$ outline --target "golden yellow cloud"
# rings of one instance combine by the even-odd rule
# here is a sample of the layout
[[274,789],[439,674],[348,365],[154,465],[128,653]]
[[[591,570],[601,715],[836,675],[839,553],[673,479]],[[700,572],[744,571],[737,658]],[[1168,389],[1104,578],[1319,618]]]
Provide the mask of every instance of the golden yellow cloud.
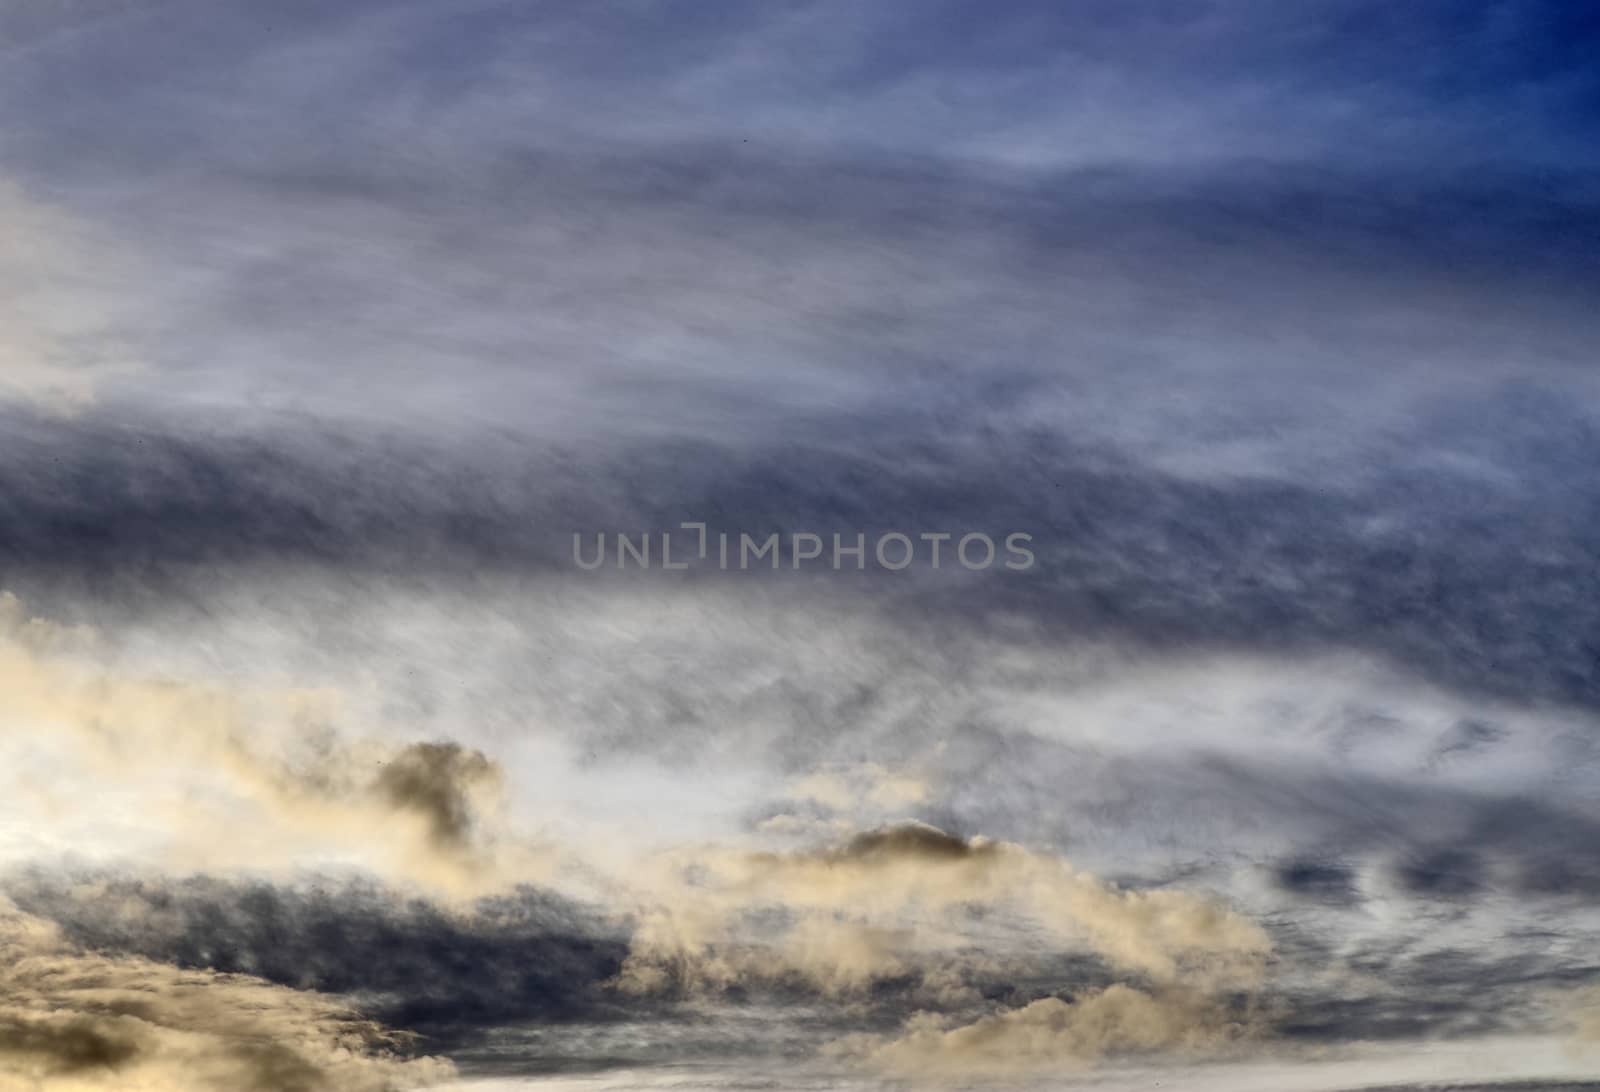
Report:
[[[725,986],[742,979],[777,979],[794,974],[829,992],[847,992],[975,945],[995,950],[995,920],[1007,920],[1017,938],[1096,953],[1114,967],[1160,983],[1186,982],[1204,988],[1246,988],[1259,982],[1271,945],[1260,926],[1204,897],[1181,891],[1127,891],[1074,869],[1063,859],[984,838],[961,839],[920,823],[905,823],[863,833],[837,846],[809,852],[754,854],[705,847],[665,858],[655,877],[658,900],[645,914],[617,984],[635,992]],[[973,909],[983,910],[984,935],[972,935]]]
[[361,1018],[325,995],[289,989],[245,976],[186,970],[137,958],[115,958],[78,952],[65,943],[51,926],[0,903],[0,1092],[209,1092],[222,1088],[247,1092],[386,1092],[438,1083],[454,1073],[448,1061],[406,1057],[407,1038]]
[[[97,813],[123,808],[130,828],[147,829],[158,841],[161,864],[203,870],[266,870],[346,860],[391,879],[414,882],[443,893],[473,895],[540,874],[544,852],[501,828],[501,770],[483,754],[450,742],[396,743],[342,735],[335,727],[340,711],[339,695],[306,689],[253,690],[186,679],[152,678],[115,667],[100,653],[93,634],[28,617],[14,597],[0,594],[0,691],[6,694],[0,752],[16,793],[32,792],[30,821],[43,829],[82,821],[92,799]],[[49,782],[29,788],[29,764],[50,768]]]
[[1049,997],[951,1029],[936,1015],[923,1013],[911,1018],[900,1035],[886,1038],[859,1036],[842,1043],[835,1049],[889,1075],[930,1077],[1017,1076],[1080,1068],[1108,1055],[1208,1052],[1246,1037],[1256,1030],[1249,1011],[1239,1012],[1211,997],[1186,991],[1145,992],[1118,984],[1069,1001]]

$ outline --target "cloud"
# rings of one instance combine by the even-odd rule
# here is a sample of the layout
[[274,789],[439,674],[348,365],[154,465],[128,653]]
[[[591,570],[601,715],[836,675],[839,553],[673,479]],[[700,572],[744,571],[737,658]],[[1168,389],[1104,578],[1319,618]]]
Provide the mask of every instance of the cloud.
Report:
[[922,779],[910,774],[893,772],[876,763],[864,763],[857,766],[836,770],[819,771],[796,780],[789,789],[796,800],[815,802],[833,811],[850,812],[859,808],[882,812],[902,809],[922,803],[931,796],[930,786]]
[[[1216,163],[1241,159],[1356,160],[1403,164],[1492,160],[1585,163],[1584,137],[1593,133],[1582,47],[1591,32],[1580,16],[1549,0],[1517,0],[1489,12],[1448,0],[1391,11],[1362,0],[1315,2],[1290,19],[1270,3],[1250,2],[1178,15],[1152,3],[1018,4],[981,21],[960,5],[936,4],[908,17],[831,2],[768,9],[713,2],[687,20],[654,12],[556,2],[533,11],[505,1],[475,4],[467,19],[440,3],[290,8],[267,22],[241,3],[142,6],[94,31],[101,4],[64,15],[29,0],[0,29],[0,43],[42,41],[44,47],[12,56],[10,124],[21,127],[27,158],[64,169],[152,167],[181,138],[208,164],[301,159],[355,142],[369,157],[466,159],[503,145],[767,140],[807,150],[844,146],[997,163]],[[136,134],[117,132],[106,98],[151,121]],[[179,21],[203,29],[204,50],[169,31]],[[79,88],[69,76],[84,70],[99,75],[94,87]],[[120,43],[128,53],[120,68],[107,63]]]
[[1563,991],[1554,991],[1546,1001],[1565,1024],[1571,1048],[1578,1056],[1590,1057],[1600,1045],[1600,986],[1590,985]]
[[862,1037],[837,1044],[835,1050],[870,1067],[899,1077],[1013,1077],[1082,1067],[1108,1055],[1209,1052],[1255,1033],[1255,1016],[1211,998],[1178,993],[1150,994],[1118,984],[1068,1000],[1048,997],[953,1028],[933,1013],[913,1016],[898,1036],[883,1038]]
[[[858,990],[874,981],[945,961],[959,966],[963,936],[992,956],[1038,932],[1047,944],[1090,951],[1119,969],[1163,982],[1188,981],[1218,988],[1258,985],[1272,945],[1260,926],[1205,898],[1175,890],[1129,891],[1076,871],[1059,858],[983,838],[963,839],[920,823],[905,823],[862,833],[831,849],[778,854],[693,850],[673,859],[660,881],[661,903],[647,911],[619,978],[620,987],[637,993],[669,988],[724,988],[764,966],[767,979],[797,973],[824,990]],[[751,921],[758,925],[779,914],[771,943],[750,955]]]
[[498,768],[480,752],[468,750],[455,743],[420,743],[408,745],[383,765],[374,782],[377,792],[398,809],[419,814],[427,821],[430,839],[444,848],[457,849],[467,845],[473,831],[475,800],[485,785],[498,785]]
[[0,228],[8,242],[0,261],[0,297],[6,300],[9,318],[0,337],[0,399],[22,401],[55,414],[77,412],[92,402],[101,383],[137,370],[140,360],[126,329],[128,304],[114,289],[135,268],[131,257],[115,248],[69,212],[31,197],[16,182],[0,177]]
[[439,1082],[454,1072],[446,1061],[404,1056],[405,1038],[363,1019],[326,996],[278,987],[250,977],[191,971],[136,958],[99,956],[73,950],[44,921],[0,907],[0,1088],[12,1092],[91,1092],[98,1089],[200,1090],[224,1087],[261,1092],[312,1092],[332,1088],[357,1092],[385,1092]]
[[[1383,408],[1348,405],[1348,428],[1305,420],[1337,447],[1296,470],[1279,458],[1279,439],[1262,448],[1271,470],[1198,475],[1207,437],[1184,438],[1184,424],[1136,418],[1167,403],[1119,372],[1107,384],[1128,384],[1125,412],[1098,379],[1018,375],[1015,385],[952,377],[928,406],[920,395],[890,407],[874,399],[841,415],[762,418],[760,440],[728,434],[573,446],[504,432],[442,439],[417,426],[300,417],[244,422],[226,435],[140,419],[139,427],[95,414],[66,424],[13,415],[7,425],[0,551],[29,597],[53,593],[84,609],[71,590],[91,570],[113,600],[209,593],[232,580],[320,576],[331,599],[378,581],[469,586],[488,577],[517,581],[523,593],[737,596],[794,593],[793,573],[650,573],[577,574],[571,555],[572,533],[637,527],[658,534],[710,512],[730,534],[796,529],[871,535],[890,528],[1029,528],[1039,560],[1029,573],[837,573],[834,589],[805,589],[819,604],[904,625],[978,631],[1015,618],[1036,626],[1035,642],[1069,646],[1098,641],[1149,653],[1366,654],[1456,691],[1504,700],[1600,706],[1582,634],[1595,630],[1594,598],[1567,594],[1590,579],[1579,544],[1595,533],[1581,469],[1599,458],[1584,376],[1462,381],[1470,391],[1443,395],[1418,378],[1398,421],[1375,423]],[[1305,409],[1286,389],[1240,376],[1240,385],[1276,406],[1231,405],[1240,433],[1286,436]],[[1095,419],[1058,428],[1028,419],[1031,405],[1060,398],[1064,412]],[[939,423],[960,399],[985,421],[963,434]],[[1131,432],[1117,441],[1093,431],[1113,419]],[[1447,766],[1486,744],[1470,743],[1438,757]],[[1323,442],[1307,435],[1286,444],[1301,453]],[[1402,425],[1425,438],[1409,448],[1398,440]]]
[[[84,819],[77,801],[96,792],[114,794],[138,811],[129,831],[142,831],[162,859],[214,868],[282,869],[357,853],[360,867],[458,895],[493,889],[537,874],[542,852],[531,842],[497,827],[499,774],[486,755],[452,742],[394,742],[341,734],[336,694],[283,687],[251,689],[202,680],[152,677],[105,663],[94,634],[28,617],[13,596],[0,599],[0,682],[11,696],[6,713],[12,775],[53,829],[70,832]],[[36,763],[55,769],[50,785],[24,788]],[[111,843],[110,852],[132,852],[138,845]],[[190,786],[182,795],[169,791],[173,783]]]
[[436,904],[390,888],[330,878],[283,884],[212,877],[50,871],[43,865],[5,877],[4,887],[18,908],[51,924],[78,949],[133,956],[186,969],[249,976],[295,989],[340,995],[387,1026],[425,1033],[434,1050],[511,1022],[569,1020],[600,1007],[599,984],[616,973],[626,949],[622,929],[598,907],[572,902],[551,892],[524,887],[469,904]]
[[[610,1044],[739,1002],[848,1023],[932,1011],[891,1055],[1075,1058],[1173,1048],[1234,1019],[1233,992],[1289,997],[1284,1036],[1312,1042],[1525,1030],[1532,989],[1591,978],[1596,855],[1597,436],[1593,23],[1558,1],[1233,0],[1174,11],[1151,0],[924,6],[526,3],[15,0],[0,5],[0,119],[10,180],[0,192],[0,570],[53,627],[0,607],[0,859],[102,866],[81,898],[115,898],[129,921],[36,886],[15,893],[85,946],[341,992],[407,1028],[539,1023],[617,1006]],[[1040,560],[1033,573],[574,573],[571,532],[672,530],[684,518],[749,531],[1029,530]],[[80,1022],[75,1011],[11,1034],[26,1065],[105,1068],[149,1058],[149,1032]],[[293,889],[307,874],[377,877],[371,896]],[[592,898],[599,925],[517,885],[533,880]]]

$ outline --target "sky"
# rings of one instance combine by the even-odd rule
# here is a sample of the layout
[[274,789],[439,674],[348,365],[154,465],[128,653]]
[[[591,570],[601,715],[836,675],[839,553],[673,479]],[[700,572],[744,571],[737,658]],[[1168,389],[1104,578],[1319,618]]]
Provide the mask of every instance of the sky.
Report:
[[1600,1089],[1600,11],[1558,0],[1030,0],[862,4],[831,0],[0,0],[0,1092],[504,1092],[979,1088],[1263,1092]]

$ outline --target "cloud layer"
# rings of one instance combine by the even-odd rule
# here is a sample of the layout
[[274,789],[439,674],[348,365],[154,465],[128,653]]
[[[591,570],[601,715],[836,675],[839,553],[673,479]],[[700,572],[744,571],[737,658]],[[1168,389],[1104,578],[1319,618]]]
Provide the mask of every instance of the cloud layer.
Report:
[[[939,1081],[1133,1087],[1328,1089],[1433,1080],[1558,1080],[1584,1073],[1600,887],[1600,630],[1594,466],[1600,461],[1596,20],[1555,0],[1157,4],[1138,0],[903,5],[581,2],[13,1],[0,10],[0,298],[0,895],[7,898],[0,983],[0,1087],[373,1089],[465,1081],[808,1087]],[[1030,534],[1029,570],[805,566],[580,569],[573,535],[692,536],[739,535]]]

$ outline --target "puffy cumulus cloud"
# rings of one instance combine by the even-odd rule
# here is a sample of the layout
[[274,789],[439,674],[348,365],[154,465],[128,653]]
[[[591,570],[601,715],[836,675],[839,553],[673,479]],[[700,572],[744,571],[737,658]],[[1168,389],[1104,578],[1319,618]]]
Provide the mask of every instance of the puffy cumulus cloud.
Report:
[[1051,997],[982,1017],[973,1023],[951,1028],[936,1014],[920,1013],[912,1017],[897,1037],[855,1036],[836,1045],[836,1052],[893,1075],[912,1076],[1011,1075],[1082,1066],[1107,1055],[1209,1051],[1252,1034],[1257,1027],[1252,1011],[1202,995],[1178,991],[1148,993],[1119,983],[1068,1001]]
[[396,743],[341,735],[339,696],[323,691],[245,688],[130,673],[96,655],[94,634],[27,617],[14,597],[0,597],[0,684],[8,694],[3,745],[10,778],[32,825],[61,834],[61,841],[80,850],[148,854],[153,846],[118,842],[119,833],[87,828],[78,801],[91,794],[128,818],[127,828],[146,833],[163,861],[206,869],[273,868],[348,861],[383,875],[462,895],[480,893],[538,872],[544,853],[504,828],[499,767],[482,753],[453,742]]
[[625,994],[639,996],[656,993],[712,992],[742,987],[803,987],[837,998],[859,996],[875,982],[919,974],[912,931],[811,914],[783,926],[776,938],[764,940],[713,912],[676,910],[645,913],[630,942],[629,953],[612,985]]
[[1272,946],[1263,928],[1199,894],[1172,890],[1130,891],[1076,870],[1060,858],[984,838],[963,839],[921,823],[909,822],[867,831],[831,848],[789,853],[745,853],[716,850],[688,851],[671,856],[657,877],[659,902],[644,914],[617,984],[633,992],[724,987],[739,982],[797,977],[824,991],[846,992],[930,966],[943,973],[981,951],[984,960],[1003,959],[1005,951],[1036,951],[1041,943],[1093,953],[1115,968],[1157,982],[1220,988],[1250,987],[1260,980]]
[[453,1075],[449,1063],[433,1058],[408,1056],[408,1039],[354,1014],[325,995],[288,989],[244,976],[182,970],[149,960],[85,954],[65,944],[53,926],[0,904],[0,1092],[172,1092],[224,1088],[256,1092],[384,1092],[436,1083]]

